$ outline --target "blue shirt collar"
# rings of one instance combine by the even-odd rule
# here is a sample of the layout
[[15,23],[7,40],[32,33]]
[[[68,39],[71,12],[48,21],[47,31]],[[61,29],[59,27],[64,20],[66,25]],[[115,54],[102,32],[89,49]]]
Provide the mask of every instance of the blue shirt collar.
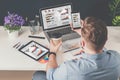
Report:
[[101,53],[92,54],[86,53],[82,53],[81,56],[82,54],[82,58],[93,59],[97,59],[104,58],[102,57],[106,55],[106,51],[105,51]]

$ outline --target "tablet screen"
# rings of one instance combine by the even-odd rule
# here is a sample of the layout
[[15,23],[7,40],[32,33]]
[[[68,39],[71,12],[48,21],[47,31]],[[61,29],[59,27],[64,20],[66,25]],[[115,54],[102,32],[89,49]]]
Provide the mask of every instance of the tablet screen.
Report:
[[23,53],[36,60],[38,60],[43,56],[48,53],[49,50],[47,50],[49,49],[44,46],[34,41],[30,41],[30,42],[26,44],[26,45],[19,49],[19,51]]

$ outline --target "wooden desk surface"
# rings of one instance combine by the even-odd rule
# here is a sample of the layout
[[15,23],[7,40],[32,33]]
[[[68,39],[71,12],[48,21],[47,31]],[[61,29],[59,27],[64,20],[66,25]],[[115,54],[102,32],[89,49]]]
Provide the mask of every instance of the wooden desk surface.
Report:
[[[8,36],[7,31],[4,30],[2,26],[0,26],[0,70],[45,70],[46,66],[46,64],[42,64],[30,58],[17,50],[18,49],[13,48],[13,44],[14,45],[19,41],[24,44],[25,43],[30,41],[33,40],[33,38],[28,38],[28,35],[30,35],[30,31],[29,31],[28,27],[24,27],[21,34],[18,38],[14,39],[10,39]],[[108,31],[109,35],[108,36],[108,40],[105,46],[108,49],[116,50],[116,51],[120,52],[120,27],[108,27]],[[71,51],[71,52],[66,53],[61,56],[57,56],[57,59],[61,64],[62,60],[66,60],[71,59],[72,55],[75,51]],[[49,45],[49,41],[48,43],[47,39],[34,39],[36,41],[44,45],[44,46],[48,46]],[[45,36],[43,32],[38,35],[42,36]]]

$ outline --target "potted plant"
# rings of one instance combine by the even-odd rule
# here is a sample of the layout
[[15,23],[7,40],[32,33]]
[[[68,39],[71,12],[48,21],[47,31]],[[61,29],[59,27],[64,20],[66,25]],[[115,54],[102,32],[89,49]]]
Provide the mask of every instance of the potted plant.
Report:
[[[25,21],[22,16],[20,16],[18,14],[15,13],[10,13],[8,12],[8,15],[4,17],[4,28],[5,28],[5,30],[7,30],[8,32],[11,35],[14,33],[16,34],[16,36],[18,36],[19,31],[25,22]],[[17,33],[17,34],[16,33]]]
[[113,26],[120,26],[120,0],[110,0],[109,7],[111,13],[110,13],[112,20],[113,21],[111,21]]

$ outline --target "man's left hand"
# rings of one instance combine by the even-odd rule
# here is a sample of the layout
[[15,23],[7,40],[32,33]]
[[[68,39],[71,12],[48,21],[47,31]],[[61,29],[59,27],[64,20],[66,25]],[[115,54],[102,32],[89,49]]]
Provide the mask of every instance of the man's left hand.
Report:
[[56,52],[58,51],[60,46],[61,46],[62,42],[62,40],[59,44],[58,42],[58,45],[55,45],[51,39],[50,42],[50,52],[58,53]]

